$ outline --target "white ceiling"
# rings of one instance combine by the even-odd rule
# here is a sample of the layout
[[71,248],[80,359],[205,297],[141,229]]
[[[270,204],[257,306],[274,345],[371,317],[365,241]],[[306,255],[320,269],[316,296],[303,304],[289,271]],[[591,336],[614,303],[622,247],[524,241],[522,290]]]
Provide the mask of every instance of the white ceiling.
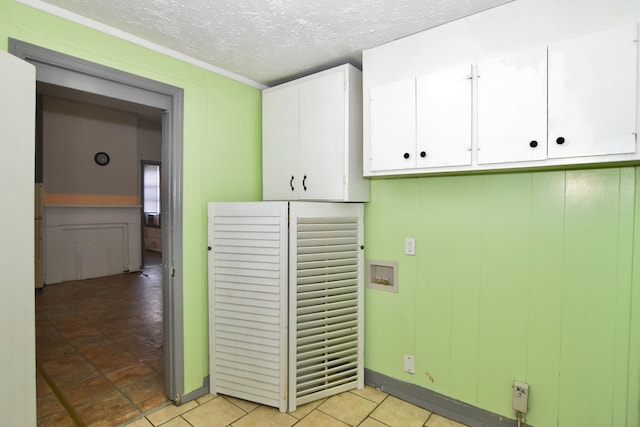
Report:
[[271,85],[347,62],[361,67],[361,51],[509,2],[513,0],[214,0],[60,0],[22,1],[36,7],[38,3],[45,3],[112,27],[218,68],[224,69],[262,85]]

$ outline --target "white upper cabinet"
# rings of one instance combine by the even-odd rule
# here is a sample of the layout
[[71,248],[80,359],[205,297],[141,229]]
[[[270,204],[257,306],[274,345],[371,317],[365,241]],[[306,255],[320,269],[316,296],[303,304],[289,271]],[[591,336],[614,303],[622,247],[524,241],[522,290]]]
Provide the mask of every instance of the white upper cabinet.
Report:
[[369,102],[370,110],[370,167],[372,171],[386,171],[415,168],[416,164],[416,104],[415,79],[412,78],[391,83],[371,89]]
[[371,89],[369,101],[370,121],[370,170],[375,171],[389,171],[406,169],[471,164],[472,84],[471,65],[390,83]]
[[335,200],[341,200],[344,196],[343,184],[345,169],[345,149],[335,149],[345,141],[346,135],[345,110],[346,106],[344,96],[339,96],[345,91],[345,78],[343,73],[332,73],[299,84],[300,99],[300,143],[299,174],[303,173],[301,185],[298,189],[299,198]]
[[546,46],[532,50],[508,54],[495,58],[479,62],[477,68],[478,160],[479,165],[504,162],[515,162],[547,159],[547,51]]
[[350,65],[345,65],[277,86],[263,91],[263,200],[367,201],[369,196],[368,181],[362,177],[362,101],[361,72]]
[[299,182],[294,182],[296,178],[299,153],[299,127],[298,100],[299,88],[296,84],[263,94],[262,102],[263,112],[263,196],[265,200],[286,200],[290,198],[297,198]]
[[370,165],[372,171],[386,171],[398,169],[414,168],[416,164],[416,86],[415,79],[407,79],[391,83],[371,89],[371,94],[369,100],[369,107],[371,114],[371,129]]
[[637,74],[637,28],[635,24],[549,45],[549,145],[548,154],[550,158],[588,156],[635,153]]
[[[502,169],[527,168],[640,161],[636,138],[638,114],[638,24],[634,23],[533,48],[527,44],[525,49],[500,52],[470,60],[468,65],[420,74],[414,69],[417,77],[386,84],[388,58],[400,55],[385,45],[381,57],[366,55],[377,68],[370,91],[367,126],[369,130],[363,170],[370,176],[455,172],[472,172]],[[432,56],[423,64],[431,70],[438,59]],[[418,45],[411,49],[405,44],[402,49],[409,55],[415,54]],[[462,55],[457,61],[464,63]]]
[[416,102],[417,107],[416,148],[416,167],[420,168],[448,166],[471,165],[472,121],[472,69],[470,65],[417,77]]

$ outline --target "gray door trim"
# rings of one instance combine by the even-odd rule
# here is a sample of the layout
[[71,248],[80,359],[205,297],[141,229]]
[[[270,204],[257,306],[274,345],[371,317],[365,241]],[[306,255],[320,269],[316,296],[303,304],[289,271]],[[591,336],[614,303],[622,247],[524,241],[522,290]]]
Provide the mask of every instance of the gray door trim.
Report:
[[14,39],[9,38],[9,53],[33,64],[36,68],[36,80],[163,109],[162,132],[162,199],[168,201],[162,205],[163,290],[165,391],[170,399],[180,403],[184,392],[184,338],[183,315],[183,203],[183,115],[184,93],[183,89],[64,54]]

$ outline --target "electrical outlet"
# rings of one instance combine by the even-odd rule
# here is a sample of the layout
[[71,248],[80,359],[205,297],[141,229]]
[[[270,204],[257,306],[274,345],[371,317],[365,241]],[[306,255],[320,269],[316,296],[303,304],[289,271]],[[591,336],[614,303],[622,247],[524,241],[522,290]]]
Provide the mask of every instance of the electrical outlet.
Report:
[[415,255],[416,243],[414,238],[406,238],[405,241],[405,254],[410,255]]
[[412,374],[415,374],[415,359],[413,355],[404,355],[404,368],[405,372]]
[[529,384],[518,381],[515,381],[513,385],[513,391],[512,408],[516,411],[525,414],[528,412]]

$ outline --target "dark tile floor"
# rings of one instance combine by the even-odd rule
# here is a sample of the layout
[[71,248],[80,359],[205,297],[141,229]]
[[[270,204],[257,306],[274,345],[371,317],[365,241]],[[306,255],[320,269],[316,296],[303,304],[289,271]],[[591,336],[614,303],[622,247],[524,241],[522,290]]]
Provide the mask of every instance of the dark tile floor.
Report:
[[159,254],[147,252],[144,259],[147,266],[142,272],[50,285],[36,292],[37,408],[39,426],[72,426],[76,425],[111,426],[125,422],[167,402],[163,384],[163,368],[162,274]]

